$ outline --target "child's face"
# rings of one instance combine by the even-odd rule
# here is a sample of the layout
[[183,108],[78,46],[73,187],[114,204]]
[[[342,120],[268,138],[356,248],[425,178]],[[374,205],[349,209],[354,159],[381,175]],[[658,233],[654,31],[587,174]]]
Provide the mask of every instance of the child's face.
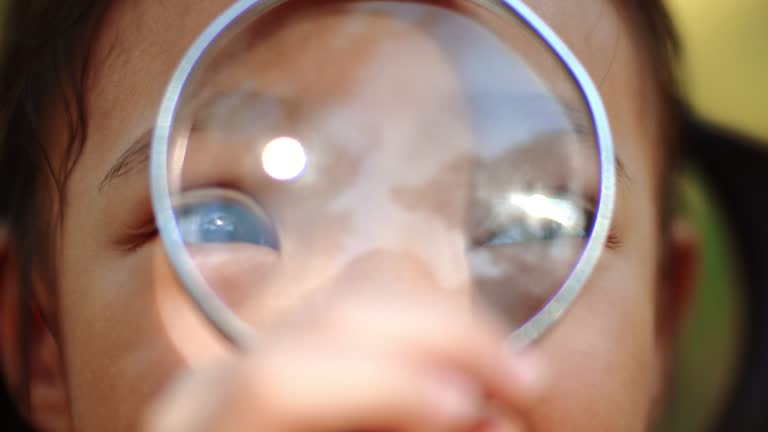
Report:
[[[58,309],[60,328],[61,360],[70,411],[78,431],[131,430],[152,398],[174,373],[185,367],[204,365],[229,354],[225,345],[187,300],[165,258],[160,242],[156,238],[136,249],[126,250],[124,241],[150,214],[147,168],[144,164],[100,187],[103,176],[135,139],[151,128],[160,99],[171,72],[194,37],[231,2],[227,0],[189,3],[174,0],[132,2],[130,7],[116,5],[97,44],[92,85],[88,93],[89,133],[85,149],[69,183],[59,265]],[[684,289],[664,282],[656,270],[659,257],[659,197],[657,192],[663,136],[659,92],[653,79],[654,69],[622,6],[608,0],[588,1],[532,0],[528,1],[576,52],[601,89],[612,124],[617,154],[623,168],[618,187],[614,232],[620,239],[620,247],[606,250],[587,286],[560,323],[534,346],[548,361],[550,376],[546,397],[528,415],[535,430],[591,431],[596,430],[629,431],[646,429],[661,391],[671,327],[664,324],[675,321],[676,308],[657,307],[658,291]],[[440,260],[454,256],[449,252],[439,259],[426,254],[417,262],[404,258],[402,265],[422,266],[412,279],[400,278],[398,285],[440,285],[454,267]],[[389,249],[417,250],[430,234],[423,232],[387,237],[396,243]],[[313,273],[296,280],[333,279],[335,261],[329,258]],[[402,105],[378,105],[381,117],[404,116]],[[231,175],[224,161],[210,169]],[[293,218],[314,218],[318,215],[299,212]],[[442,71],[436,70],[430,79],[440,83]],[[428,206],[429,196],[411,198]],[[333,29],[321,28],[317,34],[326,34]],[[145,161],[145,155],[137,155],[133,161]]]

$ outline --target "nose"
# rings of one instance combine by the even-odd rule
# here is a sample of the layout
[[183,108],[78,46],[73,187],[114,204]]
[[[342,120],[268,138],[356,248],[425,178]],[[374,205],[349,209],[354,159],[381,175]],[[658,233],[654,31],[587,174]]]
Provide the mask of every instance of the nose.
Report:
[[236,284],[243,286],[250,286],[244,302],[233,308],[240,317],[255,327],[265,327],[301,313],[308,306],[321,306],[327,302],[332,302],[344,296],[372,293],[378,295],[406,297],[410,295],[445,296],[454,301],[468,301],[470,294],[468,276],[461,276],[445,284],[449,279],[438,276],[434,265],[414,252],[385,248],[378,248],[363,251],[339,264],[337,269],[329,271],[320,280],[312,275],[302,274],[302,269],[283,269],[280,275],[272,279],[266,288],[253,287],[253,280],[247,281],[247,271],[241,273],[245,278]]
[[[452,304],[459,307],[463,304],[469,306],[470,296],[469,284],[465,280],[448,285],[441,283],[446,278],[438,276],[439,268],[416,252],[389,248],[376,248],[363,252],[351,258],[335,272],[304,301],[311,316],[314,311],[332,311],[345,305],[367,305],[374,308],[380,307],[385,309],[394,305],[398,307],[421,305],[425,307]],[[298,308],[300,313],[304,308]]]
[[426,290],[450,292],[457,291],[456,287],[441,286],[435,274],[435,270],[427,261],[413,252],[390,249],[374,249],[363,253],[347,261],[335,274],[324,288],[331,291],[360,290],[384,291],[391,290],[411,290],[422,291]]

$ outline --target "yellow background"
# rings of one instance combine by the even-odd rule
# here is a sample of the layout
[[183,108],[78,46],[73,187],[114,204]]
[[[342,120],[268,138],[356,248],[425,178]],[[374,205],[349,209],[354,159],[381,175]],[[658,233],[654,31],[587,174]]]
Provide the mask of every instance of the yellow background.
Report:
[[768,139],[768,0],[666,0],[681,34],[684,47],[684,53],[681,66],[681,75],[689,99],[697,111],[705,117],[736,128],[751,135]]

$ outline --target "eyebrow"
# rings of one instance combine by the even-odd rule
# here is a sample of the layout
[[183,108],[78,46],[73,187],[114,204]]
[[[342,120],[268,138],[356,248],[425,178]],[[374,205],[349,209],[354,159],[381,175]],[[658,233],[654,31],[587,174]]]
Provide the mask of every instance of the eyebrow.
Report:
[[98,190],[101,194],[112,183],[119,178],[128,176],[144,169],[148,166],[151,142],[154,129],[150,129],[141,134],[116,160],[115,162],[107,172],[99,183]]

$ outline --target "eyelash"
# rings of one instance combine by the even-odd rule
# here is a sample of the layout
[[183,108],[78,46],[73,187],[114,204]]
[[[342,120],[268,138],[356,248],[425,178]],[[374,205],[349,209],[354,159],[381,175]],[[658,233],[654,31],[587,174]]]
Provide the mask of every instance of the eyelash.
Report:
[[158,234],[158,230],[155,221],[154,215],[151,211],[147,211],[148,215],[141,218],[142,222],[134,227],[130,227],[125,230],[125,234],[116,242],[118,248],[121,252],[128,253],[136,252],[155,238]]
[[[125,237],[118,242],[118,246],[121,251],[127,253],[135,252],[154,239],[158,236],[158,230],[153,217],[148,221],[143,223],[137,228],[127,233]],[[607,250],[615,251],[621,249],[624,244],[622,237],[612,227],[606,239],[605,246]]]
[[[124,253],[132,253],[137,251],[157,237],[159,233],[149,197],[142,204],[140,223],[134,224],[132,223],[121,231],[123,234],[115,243],[120,251]],[[234,182],[222,181],[216,181],[208,185],[200,188],[217,187],[226,189],[241,190],[241,185]]]
[[623,244],[623,240],[619,234],[615,232],[612,226],[606,240],[606,249],[613,251],[617,250],[622,248]]

